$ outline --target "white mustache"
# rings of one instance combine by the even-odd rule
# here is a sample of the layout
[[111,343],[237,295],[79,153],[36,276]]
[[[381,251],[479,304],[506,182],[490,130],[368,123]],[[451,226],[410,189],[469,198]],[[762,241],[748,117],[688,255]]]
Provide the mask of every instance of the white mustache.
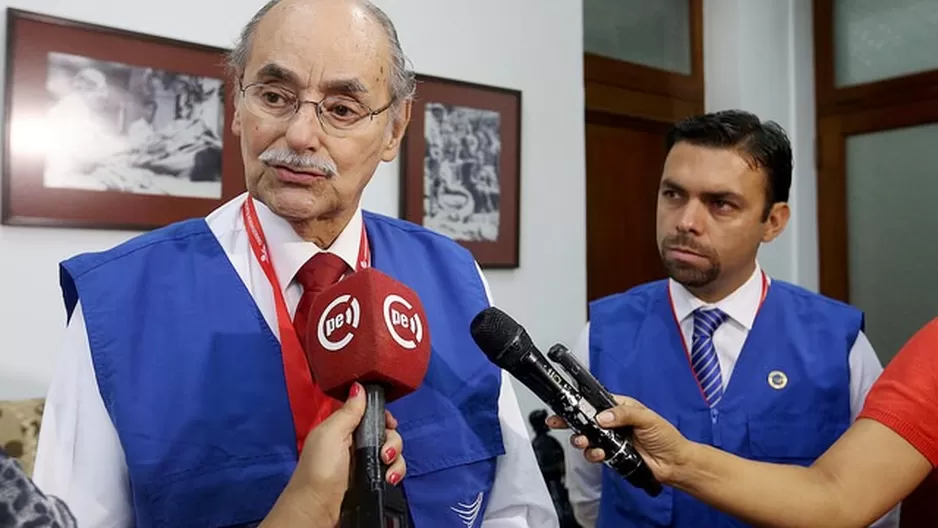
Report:
[[266,151],[259,156],[259,160],[269,165],[281,165],[300,170],[306,170],[320,172],[329,177],[333,177],[337,175],[337,169],[333,163],[307,155],[302,155],[290,150],[282,150],[276,149]]

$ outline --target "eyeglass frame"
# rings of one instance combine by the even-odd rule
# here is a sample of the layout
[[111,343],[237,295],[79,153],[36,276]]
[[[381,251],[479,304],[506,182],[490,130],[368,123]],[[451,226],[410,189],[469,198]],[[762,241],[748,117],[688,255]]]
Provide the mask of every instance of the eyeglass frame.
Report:
[[[349,132],[355,128],[342,129],[338,128],[331,124],[327,124],[323,122],[321,105],[329,96],[324,97],[322,100],[318,101],[307,99],[302,99],[296,91],[288,88],[281,88],[282,90],[293,93],[295,96],[294,108],[293,112],[280,118],[274,118],[285,122],[290,120],[298,114],[303,104],[313,104],[314,106],[317,119],[324,130],[330,129],[345,132]],[[366,119],[370,122],[378,115],[388,110],[395,103],[396,98],[392,97],[386,105],[374,111],[370,105],[360,101],[356,101],[363,106],[369,112],[351,124],[354,127]],[[254,86],[267,85],[272,84],[265,81],[256,81],[245,85],[242,77],[239,81],[239,88],[242,98],[246,98],[245,94],[246,90]]]

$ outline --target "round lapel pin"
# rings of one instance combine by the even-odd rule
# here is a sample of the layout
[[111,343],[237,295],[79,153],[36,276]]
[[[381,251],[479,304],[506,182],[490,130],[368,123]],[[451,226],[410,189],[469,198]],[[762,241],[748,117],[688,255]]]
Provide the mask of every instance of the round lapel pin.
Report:
[[774,370],[769,373],[767,380],[769,384],[773,389],[780,390],[786,387],[788,383],[788,379],[787,375],[783,372],[779,370]]

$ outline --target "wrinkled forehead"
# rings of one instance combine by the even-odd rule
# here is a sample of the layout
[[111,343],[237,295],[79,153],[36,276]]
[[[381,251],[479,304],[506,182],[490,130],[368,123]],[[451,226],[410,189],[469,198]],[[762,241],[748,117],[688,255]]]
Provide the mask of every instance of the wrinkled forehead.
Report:
[[390,58],[389,43],[383,30],[364,7],[353,1],[285,0],[269,11],[258,25],[252,39],[244,74],[246,82],[265,80],[257,77],[274,75],[283,79],[274,79],[294,85],[296,89],[322,92],[335,85],[337,81],[356,81],[365,92],[387,92]]

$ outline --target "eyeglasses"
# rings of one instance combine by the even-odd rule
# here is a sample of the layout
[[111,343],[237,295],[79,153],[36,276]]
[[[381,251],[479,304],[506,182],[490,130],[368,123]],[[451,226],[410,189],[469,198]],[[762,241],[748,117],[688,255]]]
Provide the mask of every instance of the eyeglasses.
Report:
[[294,91],[275,85],[261,82],[247,85],[240,88],[247,109],[259,117],[283,121],[291,119],[299,110],[302,104],[309,103],[315,106],[317,118],[325,131],[331,135],[341,137],[369,122],[376,116],[387,110],[394,103],[393,99],[384,106],[375,110],[351,97],[344,95],[330,95],[319,101],[301,100]]

